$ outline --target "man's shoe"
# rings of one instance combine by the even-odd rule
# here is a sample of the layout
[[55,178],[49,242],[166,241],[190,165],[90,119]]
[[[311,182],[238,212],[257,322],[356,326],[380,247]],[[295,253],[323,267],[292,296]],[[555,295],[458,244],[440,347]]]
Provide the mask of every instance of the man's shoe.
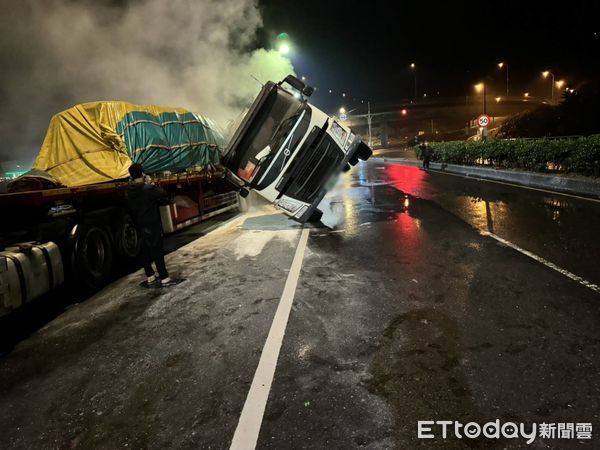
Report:
[[157,288],[161,287],[161,282],[157,277],[154,281],[150,282],[147,281],[149,280],[145,280],[138,284],[142,287],[147,288]]
[[173,286],[182,282],[185,279],[176,279],[166,278],[160,281],[160,286],[163,287],[168,287]]

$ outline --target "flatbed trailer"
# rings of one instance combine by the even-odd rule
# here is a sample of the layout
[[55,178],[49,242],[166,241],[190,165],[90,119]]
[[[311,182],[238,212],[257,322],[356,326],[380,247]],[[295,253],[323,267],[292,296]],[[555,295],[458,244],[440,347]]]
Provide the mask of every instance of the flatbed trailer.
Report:
[[[99,289],[109,281],[114,269],[120,262],[136,260],[139,254],[139,238],[125,204],[128,181],[114,181],[75,187],[64,187],[4,194],[0,194],[0,207],[3,217],[0,223],[0,316],[5,314],[68,281],[75,282],[85,289]],[[219,167],[153,176],[152,182],[166,190],[169,200],[169,205],[161,207],[161,217],[165,234],[171,233],[214,216],[238,208],[238,195],[224,179],[224,170]]]

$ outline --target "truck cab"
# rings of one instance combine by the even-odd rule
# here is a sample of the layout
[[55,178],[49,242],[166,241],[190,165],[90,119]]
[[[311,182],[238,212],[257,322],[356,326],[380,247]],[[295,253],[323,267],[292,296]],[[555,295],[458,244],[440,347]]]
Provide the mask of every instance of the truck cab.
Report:
[[349,170],[351,166],[370,157],[372,152],[360,137],[338,121],[309,103],[306,98],[315,90],[291,75],[279,83],[269,82],[265,84],[227,146],[222,163],[227,169],[227,179],[241,191],[253,190],[295,220],[300,222],[319,221],[321,213],[316,208],[341,171]]

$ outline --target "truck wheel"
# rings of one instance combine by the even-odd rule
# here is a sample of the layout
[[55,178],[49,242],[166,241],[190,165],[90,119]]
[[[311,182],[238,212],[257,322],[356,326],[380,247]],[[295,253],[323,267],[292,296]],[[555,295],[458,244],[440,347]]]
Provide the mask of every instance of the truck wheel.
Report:
[[355,153],[349,160],[348,163],[352,166],[357,165],[359,161]]
[[109,280],[111,273],[113,252],[111,240],[108,232],[103,226],[96,224],[81,224],[78,229],[74,249],[73,261],[74,263],[72,267],[75,276],[75,280],[85,287],[93,290],[97,290],[106,284]]
[[320,209],[315,209],[311,215],[308,220],[308,222],[312,223],[316,223],[320,222],[322,217],[323,213]]
[[364,161],[368,160],[372,155],[372,149],[367,145],[363,143],[360,143],[355,153],[355,157],[356,157]]
[[249,191],[247,189],[243,188],[241,188],[239,192],[239,193],[242,198],[246,198],[249,194]]
[[351,166],[349,164],[345,164],[342,170],[344,171],[342,172],[347,172],[351,170]]
[[118,255],[128,259],[135,259],[139,255],[140,249],[140,240],[136,228],[130,215],[124,214],[116,221],[115,228],[115,244]]

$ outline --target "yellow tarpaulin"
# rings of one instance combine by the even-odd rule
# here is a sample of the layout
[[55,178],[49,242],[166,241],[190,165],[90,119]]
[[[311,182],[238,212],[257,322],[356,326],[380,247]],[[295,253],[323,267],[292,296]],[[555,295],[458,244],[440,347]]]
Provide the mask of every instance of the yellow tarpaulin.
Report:
[[131,159],[123,140],[115,131],[118,124],[128,112],[146,112],[156,116],[163,113],[189,113],[183,108],[164,108],[156,106],[130,104],[126,102],[110,101],[112,102],[96,102],[81,104],[55,115],[52,119],[39,154],[33,165],[33,169],[47,172],[65,186],[77,186],[103,182],[127,177]]

